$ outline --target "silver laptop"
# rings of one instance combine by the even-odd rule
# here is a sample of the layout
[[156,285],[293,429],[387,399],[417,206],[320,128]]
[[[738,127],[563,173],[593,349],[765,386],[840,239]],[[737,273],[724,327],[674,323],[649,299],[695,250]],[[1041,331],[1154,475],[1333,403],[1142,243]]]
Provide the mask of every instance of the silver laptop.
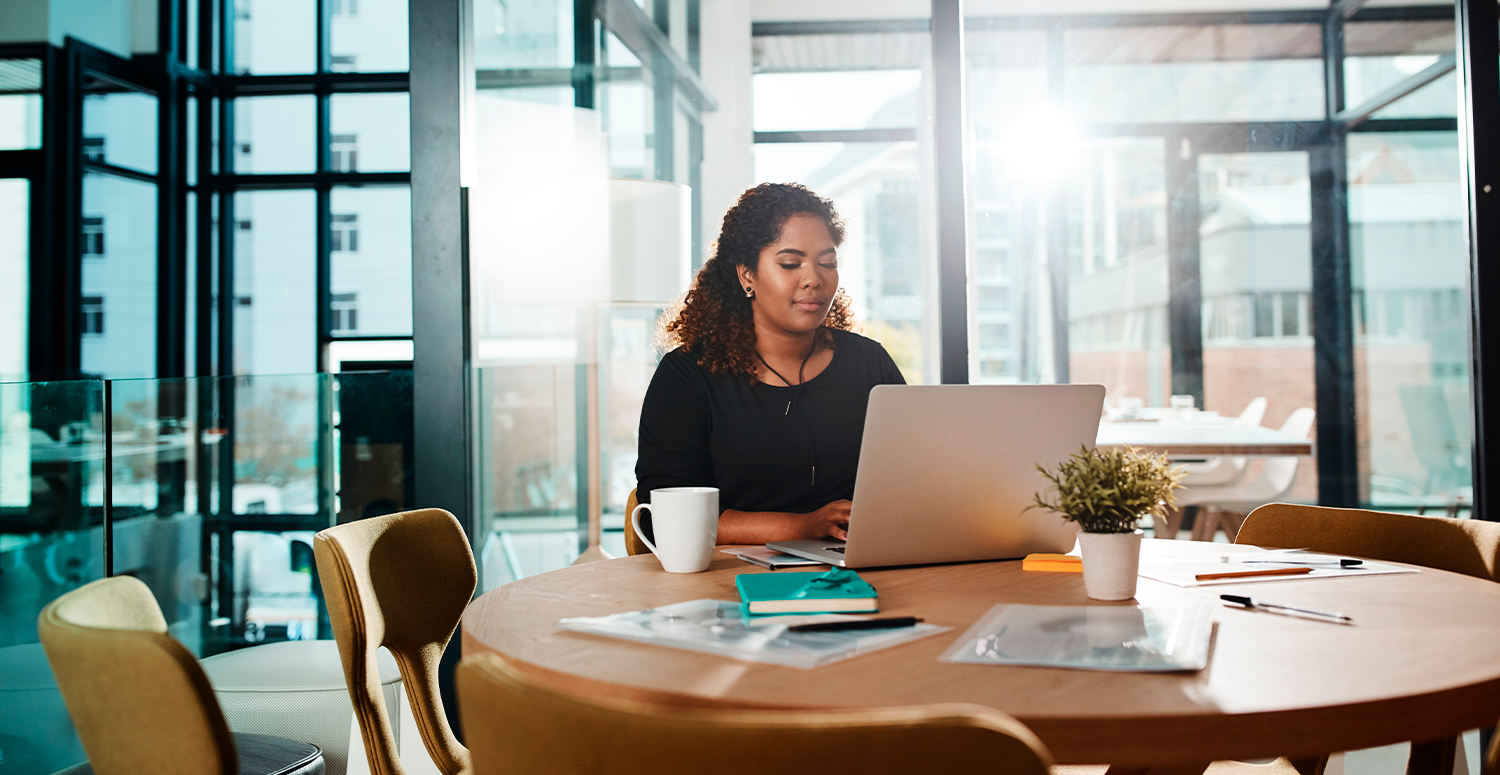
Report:
[[1035,552],[1069,552],[1074,546],[1077,527],[1049,510],[1027,508],[1047,482],[1036,469],[1038,463],[1050,468],[1081,447],[1093,448],[1106,394],[1102,385],[985,385],[907,386],[882,385],[871,391],[846,542],[829,539],[767,543],[771,549],[844,567],[856,568],[1016,558]]

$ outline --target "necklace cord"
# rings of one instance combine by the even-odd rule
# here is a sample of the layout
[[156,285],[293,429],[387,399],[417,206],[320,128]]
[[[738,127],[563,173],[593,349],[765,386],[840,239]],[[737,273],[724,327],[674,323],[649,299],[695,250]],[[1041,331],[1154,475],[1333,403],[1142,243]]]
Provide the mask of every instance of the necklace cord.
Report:
[[[788,415],[795,399],[800,396],[801,390],[805,383],[804,376],[805,366],[817,349],[817,343],[815,338],[812,347],[799,366],[798,375],[799,381],[795,386],[766,361],[756,349],[755,354],[763,365],[784,382],[789,387],[797,388],[788,403],[786,412]],[[816,486],[816,473],[817,451],[816,435],[810,422],[802,412],[801,405],[797,405],[798,415],[808,430],[811,443],[813,458],[810,479],[810,486]]]

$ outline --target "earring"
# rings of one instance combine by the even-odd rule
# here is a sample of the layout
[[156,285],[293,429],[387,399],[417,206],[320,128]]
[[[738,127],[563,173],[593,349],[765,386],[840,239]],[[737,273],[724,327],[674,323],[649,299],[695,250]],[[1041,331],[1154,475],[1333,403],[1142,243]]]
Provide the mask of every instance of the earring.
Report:
[[755,295],[753,290],[746,286],[745,291],[746,298],[753,300]]

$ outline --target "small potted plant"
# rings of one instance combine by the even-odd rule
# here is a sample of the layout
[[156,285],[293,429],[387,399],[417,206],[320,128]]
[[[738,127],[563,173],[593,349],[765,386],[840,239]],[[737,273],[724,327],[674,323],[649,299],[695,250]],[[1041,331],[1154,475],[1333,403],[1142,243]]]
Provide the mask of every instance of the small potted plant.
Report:
[[1066,519],[1079,524],[1085,586],[1089,598],[1102,600],[1127,600],[1135,595],[1142,532],[1137,525],[1145,515],[1159,516],[1175,505],[1173,492],[1185,472],[1172,466],[1164,455],[1146,453],[1127,447],[1090,450],[1085,446],[1050,470],[1038,464],[1037,468],[1051,484],[1034,497],[1034,506],[1058,512]]

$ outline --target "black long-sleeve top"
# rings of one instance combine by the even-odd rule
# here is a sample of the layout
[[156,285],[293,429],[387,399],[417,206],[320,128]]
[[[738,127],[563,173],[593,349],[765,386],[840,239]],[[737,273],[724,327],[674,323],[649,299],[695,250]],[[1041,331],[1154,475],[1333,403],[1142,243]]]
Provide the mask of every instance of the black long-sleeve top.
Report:
[[741,375],[717,375],[698,365],[694,355],[680,348],[664,356],[645,395],[640,424],[637,473],[639,501],[648,502],[653,489],[678,486],[712,486],[720,489],[720,510],[812,512],[833,501],[852,498],[870,389],[879,384],[905,384],[892,358],[877,342],[853,333],[833,330],[833,357],[826,369],[799,387],[771,386]]

